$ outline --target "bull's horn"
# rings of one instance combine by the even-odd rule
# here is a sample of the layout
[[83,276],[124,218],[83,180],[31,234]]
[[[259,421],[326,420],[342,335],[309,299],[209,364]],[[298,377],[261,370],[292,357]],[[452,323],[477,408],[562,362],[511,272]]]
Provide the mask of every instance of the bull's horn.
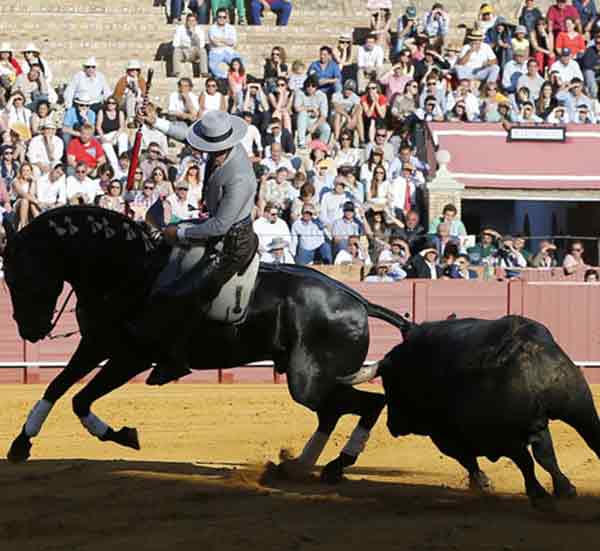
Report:
[[339,384],[347,385],[352,386],[370,381],[378,376],[379,362],[373,362],[372,364],[363,366],[356,372],[354,374],[344,377],[339,377],[336,379]]

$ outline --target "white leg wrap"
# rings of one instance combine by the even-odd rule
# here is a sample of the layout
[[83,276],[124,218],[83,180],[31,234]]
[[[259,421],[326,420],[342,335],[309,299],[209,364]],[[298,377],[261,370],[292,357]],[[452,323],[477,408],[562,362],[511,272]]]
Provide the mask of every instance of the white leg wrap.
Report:
[[299,461],[309,466],[314,466],[321,454],[330,437],[328,434],[316,431],[311,437],[306,444],[299,458]]
[[105,435],[109,427],[106,423],[105,423],[93,413],[89,413],[86,417],[81,417],[80,420],[84,427],[94,436],[101,437]]
[[34,437],[38,435],[43,425],[53,406],[52,402],[42,399],[34,405],[27,418],[25,425],[25,433],[30,437]]
[[359,455],[363,451],[368,440],[371,432],[358,425],[351,434],[350,438],[345,446],[342,451],[342,453],[355,457]]

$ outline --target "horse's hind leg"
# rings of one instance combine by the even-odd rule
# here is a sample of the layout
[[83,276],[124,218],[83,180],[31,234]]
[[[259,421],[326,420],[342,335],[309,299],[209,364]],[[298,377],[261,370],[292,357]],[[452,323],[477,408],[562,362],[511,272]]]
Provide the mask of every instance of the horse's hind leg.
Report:
[[73,385],[90,372],[104,359],[103,353],[96,347],[91,346],[90,341],[84,337],[79,344],[74,354],[67,365],[51,382],[46,389],[42,399],[37,402],[31,410],[21,432],[13,441],[7,455],[7,459],[12,462],[23,462],[29,458],[32,445],[30,439],[38,435],[53,406]]
[[129,357],[121,357],[117,359],[111,359],[104,367],[73,399],[73,410],[89,433],[103,441],[111,441],[127,447],[139,450],[140,448],[137,431],[135,428],[124,427],[118,431],[114,430],[91,411],[91,405],[98,399],[123,385],[150,366],[146,363]]
[[530,438],[533,454],[535,459],[552,477],[554,492],[554,496],[562,498],[576,496],[576,489],[565,475],[561,471],[556,457],[550,432],[547,426],[544,430],[538,432]]
[[379,417],[385,405],[385,398],[383,394],[362,391],[349,386],[339,385],[327,398],[322,409],[318,410],[319,420],[319,431],[323,427],[331,432],[342,415],[351,414],[360,416],[359,422],[338,457],[326,465],[322,470],[321,479],[328,483],[337,483],[342,479],[344,468],[353,465],[357,460],[359,454],[363,451],[372,429]]

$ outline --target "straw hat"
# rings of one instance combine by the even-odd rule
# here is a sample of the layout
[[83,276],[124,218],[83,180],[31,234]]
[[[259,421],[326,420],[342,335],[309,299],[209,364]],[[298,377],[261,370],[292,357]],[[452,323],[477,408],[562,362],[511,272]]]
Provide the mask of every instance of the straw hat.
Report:
[[40,49],[33,43],[31,42],[27,44],[22,50],[23,53],[28,52],[40,53]]
[[13,53],[13,50],[9,42],[3,42],[1,43],[0,44],[0,53],[5,52]]

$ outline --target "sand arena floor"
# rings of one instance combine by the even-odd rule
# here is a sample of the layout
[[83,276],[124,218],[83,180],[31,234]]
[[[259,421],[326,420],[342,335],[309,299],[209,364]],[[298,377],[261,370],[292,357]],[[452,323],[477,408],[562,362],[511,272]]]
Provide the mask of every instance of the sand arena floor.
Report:
[[[281,447],[300,450],[315,427],[315,416],[292,402],[284,385],[173,385],[159,390],[132,384],[99,402],[94,411],[117,429],[125,424],[139,428],[142,447],[140,453],[97,441],[86,433],[70,411],[70,395],[55,408],[39,436],[34,440],[33,457],[25,466],[0,462],[0,550],[193,550],[212,551],[376,550],[537,551],[600,549],[600,463],[573,430],[559,422],[551,426],[562,468],[579,490],[578,499],[559,503],[557,513],[533,512],[524,496],[521,475],[509,460],[482,464],[497,489],[494,497],[475,497],[466,490],[466,475],[457,463],[441,455],[425,437],[411,437],[395,440],[388,434],[383,416],[357,466],[349,471],[346,481],[335,487],[322,486],[317,480],[285,481],[264,470],[266,462],[276,460]],[[41,394],[42,386],[5,386],[1,386],[0,445],[4,453],[19,430],[30,407]],[[356,421],[348,417],[339,425],[322,458],[321,464],[337,456]],[[540,480],[549,488],[549,477],[538,468]],[[596,401],[600,403],[600,388],[595,388]]]

